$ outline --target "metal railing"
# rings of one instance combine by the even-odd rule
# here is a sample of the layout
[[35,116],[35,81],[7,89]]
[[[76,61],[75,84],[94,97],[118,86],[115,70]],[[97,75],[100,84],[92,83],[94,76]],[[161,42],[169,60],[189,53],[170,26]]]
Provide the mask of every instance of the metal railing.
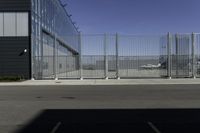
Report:
[[[104,79],[113,78],[173,78],[200,77],[200,34],[193,33],[191,34],[176,34],[174,35],[169,33],[166,35],[150,35],[146,36],[142,35],[110,35],[106,34],[102,35],[82,35],[78,36],[80,45],[79,52],[77,55],[59,55],[58,52],[55,52],[56,55],[46,56],[33,56],[33,78],[38,79],[66,79],[73,78],[77,79],[90,78],[106,78]],[[59,47],[54,46],[55,49]]]

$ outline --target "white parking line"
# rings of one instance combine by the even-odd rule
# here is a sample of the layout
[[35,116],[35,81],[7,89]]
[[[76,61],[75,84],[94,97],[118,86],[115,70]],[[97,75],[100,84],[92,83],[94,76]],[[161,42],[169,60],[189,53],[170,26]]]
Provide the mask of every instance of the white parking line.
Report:
[[60,126],[61,124],[61,122],[58,122],[55,127],[54,127],[50,133],[56,133],[56,132]]
[[148,124],[155,132],[156,133],[161,133],[157,127],[151,122],[148,122]]

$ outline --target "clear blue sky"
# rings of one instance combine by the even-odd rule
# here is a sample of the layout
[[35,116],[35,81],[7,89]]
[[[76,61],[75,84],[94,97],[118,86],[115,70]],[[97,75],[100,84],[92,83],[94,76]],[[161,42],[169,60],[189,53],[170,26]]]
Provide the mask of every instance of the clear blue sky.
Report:
[[200,32],[200,0],[62,0],[69,4],[66,8],[69,13],[73,15],[72,17],[73,21],[77,22],[77,24],[82,32],[87,34],[100,33],[115,33],[117,32],[121,34],[157,34],[169,32],[175,33],[179,33]]

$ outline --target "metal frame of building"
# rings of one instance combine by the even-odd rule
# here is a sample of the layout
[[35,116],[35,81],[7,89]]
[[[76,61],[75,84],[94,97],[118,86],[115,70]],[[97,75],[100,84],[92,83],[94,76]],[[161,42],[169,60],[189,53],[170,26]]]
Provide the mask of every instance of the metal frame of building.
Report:
[[[78,54],[78,39],[75,38],[73,39],[66,36],[71,36],[78,35],[79,33],[76,27],[71,19],[71,16],[66,12],[65,8],[62,3],[58,0],[0,0],[0,21],[0,38],[0,76],[19,76],[26,79],[36,79],[40,76],[37,72],[38,67],[35,65],[39,61],[41,65],[43,61],[43,56],[54,56],[54,65],[56,61],[55,55],[69,55]],[[25,15],[18,19],[25,20],[22,22],[18,22],[17,16],[21,17],[20,16],[23,12]],[[42,57],[37,60],[33,58],[37,56]],[[25,24],[20,26],[20,23]],[[25,31],[21,30],[25,28]],[[47,43],[43,42],[47,40]],[[25,17],[26,13],[28,15]],[[42,69],[42,66],[39,67]],[[2,26],[3,30],[1,30]]]

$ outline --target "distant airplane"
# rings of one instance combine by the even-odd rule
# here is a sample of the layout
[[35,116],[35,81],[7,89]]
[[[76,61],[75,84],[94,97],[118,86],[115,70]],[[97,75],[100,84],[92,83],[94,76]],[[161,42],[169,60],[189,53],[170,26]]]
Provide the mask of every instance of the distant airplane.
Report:
[[146,69],[157,69],[161,67],[161,66],[160,62],[158,65],[149,64],[141,66],[141,68]]

